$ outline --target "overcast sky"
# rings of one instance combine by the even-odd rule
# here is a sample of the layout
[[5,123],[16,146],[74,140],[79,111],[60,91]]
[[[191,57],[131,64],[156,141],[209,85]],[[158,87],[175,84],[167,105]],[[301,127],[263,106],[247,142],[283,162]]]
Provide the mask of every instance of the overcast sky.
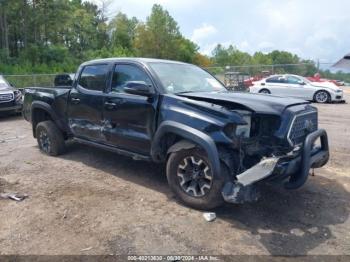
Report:
[[[285,0],[281,1],[275,0],[219,0],[213,1],[205,0],[112,0],[107,11],[110,16],[120,11],[145,21],[154,3],[159,3],[168,10],[178,23],[183,34],[198,44],[202,53],[210,55],[212,50],[218,42],[226,45],[233,44],[241,50],[251,53],[258,51],[266,52],[277,49],[290,51],[297,54],[303,58],[317,60],[318,58],[322,62],[334,62],[350,51],[350,0]],[[92,0],[97,4],[101,0]]]

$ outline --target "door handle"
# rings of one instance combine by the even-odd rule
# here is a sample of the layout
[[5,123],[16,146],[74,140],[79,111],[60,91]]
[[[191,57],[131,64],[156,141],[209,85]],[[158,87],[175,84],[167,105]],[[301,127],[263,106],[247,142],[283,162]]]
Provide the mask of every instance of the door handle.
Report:
[[110,102],[106,102],[104,103],[106,108],[111,109],[115,108],[117,105],[116,103]]
[[80,103],[80,99],[78,98],[71,98],[72,103],[76,104]]

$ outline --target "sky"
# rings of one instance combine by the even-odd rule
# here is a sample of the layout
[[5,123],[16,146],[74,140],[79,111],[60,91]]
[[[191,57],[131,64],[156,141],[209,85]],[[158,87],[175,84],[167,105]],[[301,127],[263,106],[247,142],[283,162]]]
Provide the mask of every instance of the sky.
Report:
[[[177,22],[183,35],[199,45],[201,53],[210,55],[214,47],[219,43],[225,46],[232,44],[240,50],[252,54],[257,51],[268,52],[274,50],[284,50],[292,52],[305,59],[318,60],[322,63],[334,63],[350,51],[350,0],[344,0],[236,0],[218,0],[214,1],[204,0],[110,0],[106,13],[111,17],[120,11],[130,16],[134,16],[144,21],[150,13],[152,5],[156,3],[161,4]],[[105,0],[91,0],[98,4]]]

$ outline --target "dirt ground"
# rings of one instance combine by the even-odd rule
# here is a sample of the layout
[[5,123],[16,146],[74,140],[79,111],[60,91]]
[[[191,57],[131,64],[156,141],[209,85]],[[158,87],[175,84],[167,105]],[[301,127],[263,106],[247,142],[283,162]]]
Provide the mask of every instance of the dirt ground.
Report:
[[[262,193],[262,197],[257,203],[240,205],[227,205],[216,210],[218,218],[213,222],[205,222],[201,212],[179,205],[168,187],[163,167],[151,163],[137,162],[121,156],[83,145],[69,144],[67,154],[59,157],[48,157],[39,152],[36,141],[31,135],[31,126],[20,117],[8,117],[0,119],[0,192],[13,192],[26,193],[30,197],[21,202],[9,200],[0,200],[0,254],[86,254],[155,254],[159,255],[180,254],[241,254],[299,255],[310,254],[350,254],[350,104],[345,104],[316,105],[319,109],[320,126],[328,131],[331,149],[331,160],[327,166],[316,171],[315,176],[310,178],[304,187],[296,191],[286,191],[282,189],[266,188]],[[345,96],[350,102],[350,92]]]

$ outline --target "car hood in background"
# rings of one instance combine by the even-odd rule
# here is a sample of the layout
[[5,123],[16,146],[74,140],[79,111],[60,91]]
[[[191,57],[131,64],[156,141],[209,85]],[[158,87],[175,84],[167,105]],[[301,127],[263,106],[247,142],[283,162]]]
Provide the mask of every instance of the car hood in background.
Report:
[[216,104],[220,104],[220,102],[229,102],[238,105],[240,105],[248,109],[257,113],[264,114],[269,114],[278,115],[282,114],[284,110],[288,107],[295,105],[306,104],[310,103],[304,100],[291,98],[287,97],[280,97],[271,95],[257,94],[238,92],[228,92],[207,92],[185,93],[180,95],[195,100],[210,102]]
[[0,94],[3,93],[7,93],[12,92],[15,90],[11,87],[6,87],[2,86],[4,87],[0,87]]

